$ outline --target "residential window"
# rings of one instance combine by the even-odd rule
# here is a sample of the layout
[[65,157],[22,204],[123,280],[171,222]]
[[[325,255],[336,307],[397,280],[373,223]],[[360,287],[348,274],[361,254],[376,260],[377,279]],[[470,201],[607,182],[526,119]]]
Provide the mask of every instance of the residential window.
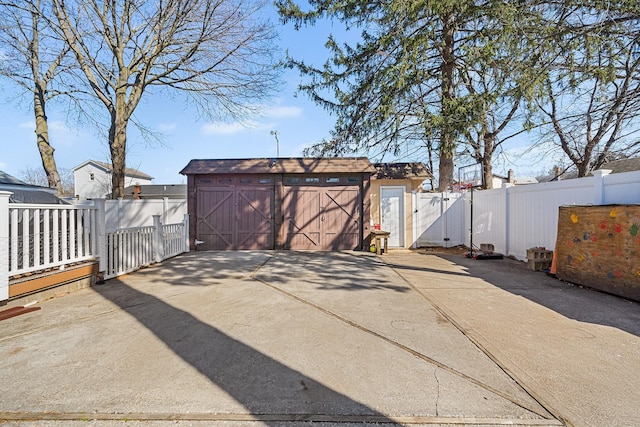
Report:
[[90,174],[90,181],[94,181],[95,180],[95,176],[94,173],[90,173],[89,176]]

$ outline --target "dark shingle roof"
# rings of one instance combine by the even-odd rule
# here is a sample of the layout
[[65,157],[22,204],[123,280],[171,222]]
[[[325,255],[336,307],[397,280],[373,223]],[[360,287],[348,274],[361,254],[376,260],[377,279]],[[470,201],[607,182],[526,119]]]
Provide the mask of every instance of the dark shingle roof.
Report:
[[374,173],[375,170],[367,158],[360,157],[358,158],[283,158],[271,159],[267,158],[253,159],[206,159],[192,160],[180,173],[186,175],[209,174],[275,174],[286,173],[290,174],[309,173]]
[[425,165],[421,162],[409,162],[405,163],[375,163],[374,166],[376,170],[376,179],[411,179],[413,178],[424,179],[432,177],[432,175],[427,169]]
[[628,159],[614,160],[606,163],[599,168],[604,169],[608,169],[612,171],[612,173],[618,173],[638,171],[640,170],[640,158],[630,158]]

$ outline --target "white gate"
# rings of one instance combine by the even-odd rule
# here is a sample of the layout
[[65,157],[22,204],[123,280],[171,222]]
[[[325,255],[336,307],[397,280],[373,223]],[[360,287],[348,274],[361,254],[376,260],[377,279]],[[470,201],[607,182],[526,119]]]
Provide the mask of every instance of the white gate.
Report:
[[464,199],[462,193],[414,193],[413,201],[414,247],[437,246],[449,247],[463,245],[465,241],[464,218]]

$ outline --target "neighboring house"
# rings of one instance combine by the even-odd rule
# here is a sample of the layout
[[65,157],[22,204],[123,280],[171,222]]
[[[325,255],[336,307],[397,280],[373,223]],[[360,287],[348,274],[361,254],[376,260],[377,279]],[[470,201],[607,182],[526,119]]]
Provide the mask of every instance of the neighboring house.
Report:
[[169,185],[135,185],[124,188],[125,199],[162,199],[166,198],[171,199],[187,199],[187,184],[171,184]]
[[539,183],[537,179],[532,177],[516,178],[512,169],[508,170],[508,176],[506,177],[494,174],[492,178],[493,179],[492,184],[493,184],[492,188],[495,189],[504,187],[506,185],[523,185],[534,184]]
[[376,172],[371,182],[371,217],[372,225],[378,224],[382,230],[391,232],[388,243],[390,247],[410,247],[413,241],[412,206],[412,193],[422,191],[422,185],[425,180],[432,178],[431,174],[423,163],[418,162],[412,163],[378,163],[374,164]]
[[28,184],[0,170],[0,191],[8,191],[13,193],[9,198],[9,203],[23,203],[46,204],[64,204],[67,203],[63,201],[56,196],[57,190],[46,187]]
[[[89,160],[73,168],[74,174],[75,197],[80,200],[96,198],[108,198],[111,192],[112,180],[112,165],[106,163],[93,160]],[[126,168],[125,173],[125,187],[136,185],[146,185],[151,184],[152,177],[135,169],[130,168]]]

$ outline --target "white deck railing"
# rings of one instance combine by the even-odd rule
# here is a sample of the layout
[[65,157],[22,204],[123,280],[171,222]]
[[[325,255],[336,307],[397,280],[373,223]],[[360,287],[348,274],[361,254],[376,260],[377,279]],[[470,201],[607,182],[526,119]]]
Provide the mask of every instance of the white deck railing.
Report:
[[8,259],[9,275],[11,276],[58,267],[77,262],[97,258],[97,230],[96,226],[97,208],[93,206],[18,204],[9,204],[8,213],[9,236]]
[[64,205],[9,204],[9,196],[13,193],[0,191],[0,302],[9,298],[9,279],[24,274],[63,268],[70,264],[90,260],[97,260],[104,278],[111,278],[188,251],[188,215],[179,223],[163,225],[159,215],[153,215],[153,226],[131,228],[106,231],[105,200],[95,200],[85,204]]

